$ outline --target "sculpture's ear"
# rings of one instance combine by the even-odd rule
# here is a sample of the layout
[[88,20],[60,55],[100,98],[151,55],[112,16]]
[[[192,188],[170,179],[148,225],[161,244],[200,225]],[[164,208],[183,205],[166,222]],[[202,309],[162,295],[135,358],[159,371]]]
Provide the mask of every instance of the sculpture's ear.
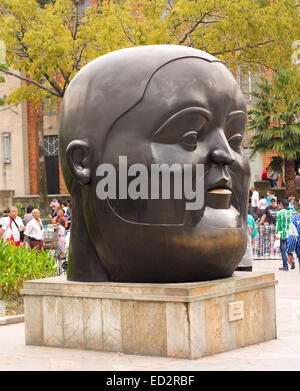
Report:
[[74,140],[70,142],[66,150],[66,157],[69,167],[74,178],[82,185],[87,185],[91,180],[91,170],[88,166],[89,145],[86,141],[80,140]]

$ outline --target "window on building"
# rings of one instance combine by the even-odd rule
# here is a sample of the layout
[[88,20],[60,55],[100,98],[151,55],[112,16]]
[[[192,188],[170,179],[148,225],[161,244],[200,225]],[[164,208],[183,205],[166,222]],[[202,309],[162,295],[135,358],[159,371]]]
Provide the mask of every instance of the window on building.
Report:
[[3,146],[3,162],[6,163],[11,163],[11,150],[10,133],[4,133],[2,134]]
[[48,194],[59,194],[59,172],[58,149],[58,135],[52,135],[44,137],[45,153],[45,162],[46,172],[47,188]]
[[45,156],[58,156],[58,136],[56,135],[51,135],[49,136],[44,136],[44,140]]
[[50,98],[46,99],[45,98],[43,105],[43,111],[44,115],[52,116],[53,115],[57,115],[57,101],[52,102]]
[[87,8],[93,5],[92,0],[80,0],[78,1],[78,5],[79,17],[80,19],[84,17],[86,12]]
[[168,15],[174,4],[174,0],[166,0],[166,9],[162,11],[162,17],[164,17]]
[[239,65],[238,68],[238,83],[241,90],[244,95],[245,99],[250,103],[253,99],[252,93],[253,85],[253,77],[251,71],[250,71],[248,66]]
[[[46,115],[50,116],[53,115],[57,115],[57,101],[52,99],[53,98],[45,98],[43,102],[43,114]],[[47,83],[47,79],[44,77],[43,76],[41,83],[41,84],[45,85],[43,84]],[[56,81],[56,77],[53,77],[53,81],[57,82]]]
[[262,75],[262,70],[258,67],[256,71],[251,71],[248,65],[239,65],[238,70],[237,77],[237,81],[242,92],[248,104],[252,104],[255,103],[256,99],[253,94],[257,89],[256,85],[258,81],[259,82]]

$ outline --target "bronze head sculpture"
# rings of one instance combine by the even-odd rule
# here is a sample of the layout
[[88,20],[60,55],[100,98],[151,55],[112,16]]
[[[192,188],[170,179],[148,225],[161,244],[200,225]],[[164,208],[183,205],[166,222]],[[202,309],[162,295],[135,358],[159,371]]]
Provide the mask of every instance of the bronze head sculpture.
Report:
[[[60,120],[60,158],[65,181],[72,198],[72,221],[70,251],[67,276],[69,280],[96,282],[100,281],[169,283],[199,281],[230,277],[245,252],[247,240],[247,214],[250,171],[248,159],[242,147],[242,143],[247,121],[247,111],[244,99],[232,74],[219,60],[201,51],[183,46],[159,45],[125,49],[110,53],[89,63],[75,76],[67,90],[62,104]],[[98,183],[97,168],[100,164],[111,164],[120,173],[120,156],[126,156],[128,166],[141,163],[146,167],[156,164],[204,166],[204,200],[199,210],[186,210],[186,199],[127,199],[123,197],[100,199],[96,196]]]

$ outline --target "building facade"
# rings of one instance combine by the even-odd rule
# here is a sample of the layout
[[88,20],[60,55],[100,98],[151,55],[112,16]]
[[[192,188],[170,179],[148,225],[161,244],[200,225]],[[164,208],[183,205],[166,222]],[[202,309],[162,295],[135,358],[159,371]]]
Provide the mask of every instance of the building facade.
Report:
[[[39,195],[39,142],[37,132],[37,117],[36,110],[33,103],[28,101],[16,106],[0,106],[0,209],[5,207],[9,199],[13,195],[19,196],[30,195]],[[58,116],[56,108],[49,112],[45,110],[45,114],[43,119],[46,173],[48,194],[67,194],[67,190],[64,183],[60,168],[58,154]],[[22,81],[12,76],[5,76],[5,83],[0,84],[0,96],[5,98],[11,91],[16,89],[22,85]]]
[[[6,106],[0,106],[0,134],[1,138],[0,159],[0,190],[12,190],[17,194],[29,194],[29,176],[28,143],[27,120],[26,102],[16,107],[7,108]],[[0,96],[4,97],[8,95],[10,91],[17,88],[21,85],[21,81],[13,77],[9,76],[5,78],[5,83],[0,84]]]

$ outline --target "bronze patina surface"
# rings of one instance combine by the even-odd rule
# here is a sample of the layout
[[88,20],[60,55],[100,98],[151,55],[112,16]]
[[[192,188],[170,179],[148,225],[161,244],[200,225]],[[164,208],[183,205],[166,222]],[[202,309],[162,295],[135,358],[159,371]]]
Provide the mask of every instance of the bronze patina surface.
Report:
[[[247,119],[247,108],[241,92],[231,72],[217,59],[204,52],[188,47],[168,45],[129,48],[110,53],[89,63],[75,76],[67,90],[62,104],[60,120],[60,158],[65,181],[72,198],[72,220],[70,251],[67,280],[96,282],[100,281],[168,283],[201,281],[230,277],[244,255],[247,239],[247,214],[250,171],[248,159],[242,145]],[[119,156],[127,156],[129,166],[135,163],[141,163],[148,167],[152,164],[204,164],[204,206],[199,210],[185,210],[186,199],[111,199],[101,200],[95,195],[99,178],[96,174],[97,167],[103,163],[111,163],[118,172]]]

